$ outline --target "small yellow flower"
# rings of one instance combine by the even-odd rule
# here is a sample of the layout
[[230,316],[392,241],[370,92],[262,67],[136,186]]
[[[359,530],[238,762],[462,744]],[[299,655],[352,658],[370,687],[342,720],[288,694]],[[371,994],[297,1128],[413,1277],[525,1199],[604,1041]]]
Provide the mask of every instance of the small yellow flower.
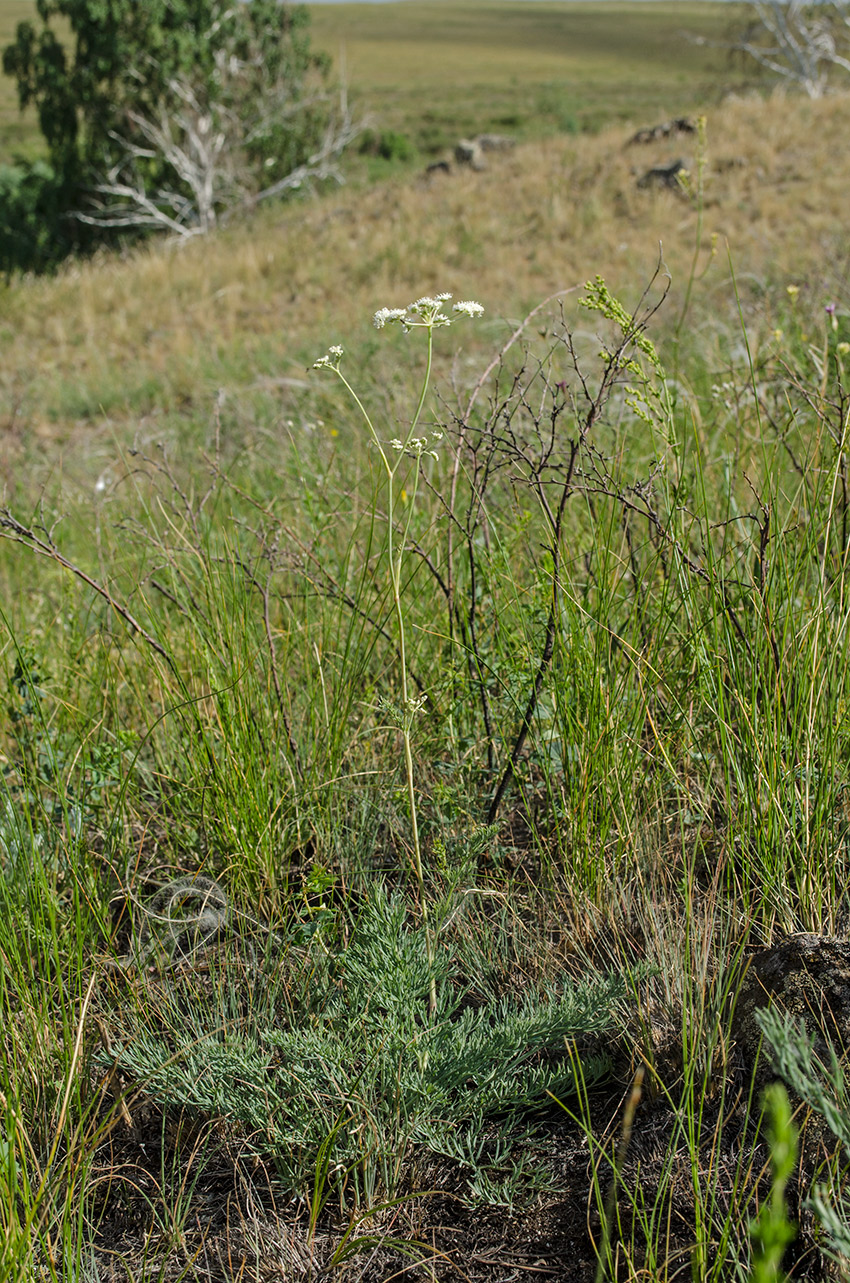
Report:
[[777,328],[773,330],[773,335],[774,339],[778,342],[782,340],[784,333],[781,328]]
[[798,296],[799,292],[799,287],[793,284],[789,284],[786,288],[787,293],[792,300]]
[[850,351],[850,343],[844,341],[837,344],[837,353],[841,356],[846,356]]
[[400,495],[402,503],[406,503],[408,500],[408,495],[406,489],[402,488]]
[[338,435],[338,430],[334,428],[330,428],[330,436],[334,438],[336,438],[339,434]]

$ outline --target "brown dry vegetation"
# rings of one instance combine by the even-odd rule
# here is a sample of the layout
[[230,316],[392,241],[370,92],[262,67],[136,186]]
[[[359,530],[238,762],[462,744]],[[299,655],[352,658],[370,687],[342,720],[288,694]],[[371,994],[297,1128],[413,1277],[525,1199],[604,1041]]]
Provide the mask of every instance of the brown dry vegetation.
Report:
[[[697,200],[672,191],[639,191],[636,180],[649,167],[683,154],[696,181],[695,145],[688,138],[647,147],[626,147],[630,131],[610,128],[598,137],[560,138],[522,145],[508,155],[496,155],[485,173],[417,174],[367,189],[300,201],[203,242],[177,247],[157,243],[126,255],[70,266],[56,279],[22,281],[5,290],[2,381],[6,460],[21,433],[52,442],[91,441],[92,433],[133,434],[140,412],[173,413],[208,406],[219,387],[242,395],[288,378],[303,379],[309,362],[325,342],[364,343],[374,308],[429,290],[446,289],[484,302],[490,321],[475,342],[488,349],[526,309],[556,291],[579,287],[597,271],[629,299],[654,270],[659,251],[673,282],[665,319],[677,317],[695,250],[700,213]],[[810,284],[813,305],[832,290],[844,271],[843,224],[850,178],[850,156],[841,143],[850,127],[850,96],[840,94],[814,104],[775,96],[728,101],[708,113],[702,244],[697,261],[701,279],[691,323],[701,329],[735,322],[730,262],[745,300],[759,298],[775,283]]]

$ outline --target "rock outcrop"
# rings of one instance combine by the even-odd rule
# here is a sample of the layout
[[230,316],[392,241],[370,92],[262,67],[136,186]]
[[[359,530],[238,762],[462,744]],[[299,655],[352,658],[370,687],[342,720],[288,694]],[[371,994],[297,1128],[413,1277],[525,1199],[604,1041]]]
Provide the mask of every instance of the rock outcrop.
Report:
[[754,1067],[758,1059],[757,1083],[762,1084],[774,1076],[767,1047],[759,1053],[762,1036],[755,1018],[759,1010],[775,1005],[805,1024],[810,1035],[815,1037],[815,1053],[828,1064],[829,1060],[828,1042],[840,1053],[846,1048],[850,1049],[850,941],[810,934],[796,934],[752,956],[749,960],[736,1002],[731,1032],[749,1068]]

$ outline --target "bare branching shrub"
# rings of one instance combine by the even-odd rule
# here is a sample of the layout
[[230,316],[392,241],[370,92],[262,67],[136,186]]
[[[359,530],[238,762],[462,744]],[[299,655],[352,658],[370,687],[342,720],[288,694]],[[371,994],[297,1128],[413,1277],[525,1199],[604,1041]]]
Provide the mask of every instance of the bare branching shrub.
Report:
[[[850,8],[846,0],[828,0],[812,3],[807,0],[753,0],[747,6],[741,31],[729,39],[723,47],[742,55],[779,78],[780,82],[800,88],[812,99],[820,98],[826,92],[831,70],[850,71]],[[696,43],[710,43],[702,37]]]

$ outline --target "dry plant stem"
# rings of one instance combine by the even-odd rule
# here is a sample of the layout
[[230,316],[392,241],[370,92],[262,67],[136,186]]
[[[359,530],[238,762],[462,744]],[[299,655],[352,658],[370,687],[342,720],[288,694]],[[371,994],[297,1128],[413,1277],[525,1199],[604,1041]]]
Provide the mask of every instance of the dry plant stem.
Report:
[[[338,375],[360,411],[379,454],[387,478],[387,495],[388,560],[396,621],[401,683],[401,726],[413,848],[413,865],[418,887],[430,974],[430,1011],[435,1012],[437,1005],[436,983],[434,975],[435,954],[424,879],[418,821],[411,734],[413,714],[411,710],[408,677],[405,623],[401,589],[403,558],[418,485],[419,467],[415,469],[414,489],[409,501],[408,516],[397,551],[395,545],[394,478],[405,451],[400,451],[396,463],[390,462],[369,415],[350,383],[338,369]],[[406,440],[414,436],[421,415],[430,382],[433,350],[433,329],[428,327],[428,345],[426,367],[417,407]]]
[[561,531],[566,503],[572,492],[572,479],[578,452],[578,443],[573,441],[567,474],[553,527],[550,552],[553,558],[553,568],[551,578],[551,596],[543,646],[533,686],[528,698],[521,723],[507,762],[488,810],[487,823],[494,824],[505,792],[514,775],[517,763],[529,733],[545,677],[553,656],[559,615],[560,583]]
[[645,1067],[642,1063],[637,1068],[624,1112],[620,1142],[614,1162],[611,1182],[606,1200],[603,1229],[603,1239],[594,1283],[603,1283],[606,1276],[605,1258],[611,1241],[613,1220],[616,1203],[618,1181],[631,1141],[635,1116],[642,1096]]
[[[487,823],[494,824],[506,791],[516,772],[516,767],[530,732],[545,678],[553,657],[560,613],[560,583],[562,526],[567,502],[574,491],[574,482],[581,448],[590,449],[589,440],[619,374],[621,359],[661,303],[655,303],[639,321],[638,310],[633,314],[630,331],[624,333],[618,349],[608,361],[598,388],[594,393],[581,373],[571,337],[567,337],[567,347],[583,390],[587,405],[580,422],[578,435],[570,441],[563,474],[559,480],[560,494],[556,510],[549,501],[544,476],[555,445],[555,416],[552,420],[552,434],[544,454],[537,460],[529,459],[512,435],[503,443],[514,456],[522,458],[530,470],[529,482],[546,516],[551,532],[549,551],[552,558],[551,595],[541,654],[517,734],[488,809]],[[618,490],[616,496],[626,512],[625,501]],[[646,300],[651,283],[642,297]]]
[[[660,260],[654,277],[642,297],[616,352],[609,358],[601,382],[594,392],[581,372],[571,338],[565,341],[587,405],[579,417],[577,435],[570,441],[557,483],[559,491],[557,502],[551,503],[548,496],[548,475],[555,448],[555,429],[558,412],[554,402],[549,440],[539,457],[529,456],[509,426],[505,434],[497,436],[494,426],[488,430],[490,460],[496,451],[523,463],[529,484],[545,514],[550,530],[549,552],[552,558],[551,592],[543,642],[534,677],[510,751],[501,772],[488,809],[487,823],[494,824],[531,730],[543,686],[553,658],[559,619],[562,526],[567,502],[575,488],[580,453],[587,452],[594,465],[589,478],[581,474],[578,484],[588,494],[600,480],[621,505],[625,522],[631,505],[619,487],[613,487],[606,468],[598,473],[599,457],[589,438],[622,369],[621,360],[666,296],[640,313],[653,283],[663,268]],[[479,688],[488,747],[488,766],[491,770],[494,761],[492,725],[486,687],[480,676],[483,669],[476,634],[475,603],[475,560],[468,517],[466,527],[456,512],[457,488],[472,410],[486,379],[507,349],[514,343],[537,310],[526,317],[479,380],[458,423],[459,431],[447,510],[449,521],[448,573],[446,582],[450,635],[456,618],[466,641],[470,676]],[[472,585],[468,618],[463,618],[454,600],[455,586],[452,570],[452,538],[455,524],[467,542]],[[471,485],[475,493],[474,506],[486,535],[484,501],[490,466],[488,461],[481,476],[476,469]],[[520,401],[533,420],[537,417],[520,391]],[[562,290],[539,306],[569,292]],[[667,534],[659,517],[656,524]]]
[[[457,493],[463,453],[472,412],[480,394],[490,376],[521,336],[532,319],[555,300],[561,299],[581,287],[577,285],[552,293],[525,316],[480,375],[468,399],[459,424],[459,433],[453,460],[448,506],[449,522],[447,534],[447,565],[445,593],[447,599],[449,639],[453,640],[455,633],[455,618],[469,637],[468,666],[473,683],[478,686],[485,726],[489,772],[495,768],[495,737],[486,684],[481,677],[482,667],[476,632],[475,558],[469,529],[465,530],[456,515]],[[465,621],[459,605],[455,600],[453,540],[455,522],[466,541],[470,570],[473,580],[468,614]],[[479,506],[483,506],[483,492],[479,497]]]
[[125,606],[115,600],[107,586],[96,581],[80,567],[65,557],[54,544],[50,531],[45,530],[43,538],[35,530],[22,525],[8,509],[0,509],[0,537],[10,539],[27,547],[38,555],[51,559],[85,583],[104,599],[115,612],[121,617],[134,633],[138,634],[168,665],[173,671],[173,660],[165,649],[139,622]]

